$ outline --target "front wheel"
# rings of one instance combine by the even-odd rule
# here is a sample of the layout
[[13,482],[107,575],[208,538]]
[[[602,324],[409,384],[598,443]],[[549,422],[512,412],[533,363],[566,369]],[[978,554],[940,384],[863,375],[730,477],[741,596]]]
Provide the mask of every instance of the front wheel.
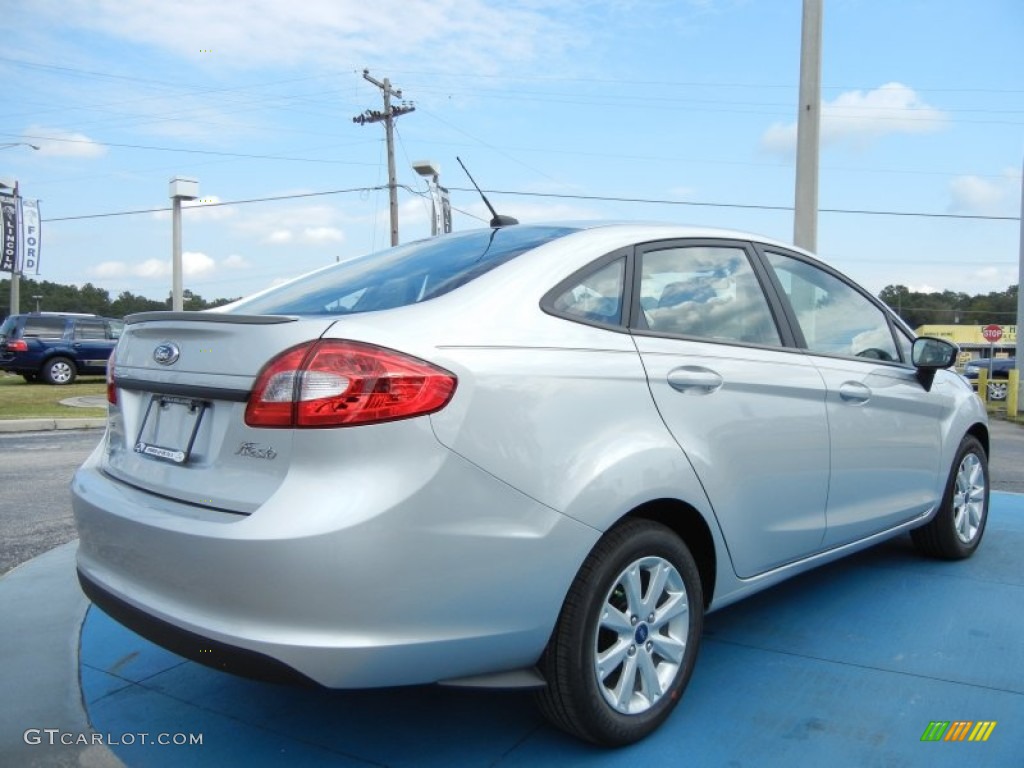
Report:
[[987,386],[988,399],[991,401],[1003,401],[1007,399],[1008,387],[1008,381],[1004,380],[1000,380],[996,381],[990,381]]
[[570,589],[540,667],[549,685],[537,695],[541,711],[554,725],[574,735],[605,747],[632,744],[655,730],[672,712],[689,680],[695,664],[703,622],[703,596],[699,574],[693,558],[683,541],[663,524],[633,518],[606,532],[584,563]]
[[944,559],[963,559],[971,556],[980,544],[987,520],[989,500],[989,480],[987,455],[979,440],[970,434],[963,439],[955,457],[940,508],[930,522],[924,526],[911,531],[911,537],[916,547],[925,554]]

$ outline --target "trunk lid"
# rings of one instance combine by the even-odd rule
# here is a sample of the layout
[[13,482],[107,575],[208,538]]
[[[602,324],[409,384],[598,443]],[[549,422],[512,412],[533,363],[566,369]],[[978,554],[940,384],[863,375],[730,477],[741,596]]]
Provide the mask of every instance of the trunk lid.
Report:
[[276,490],[289,470],[294,432],[289,429],[253,429],[244,424],[246,402],[260,368],[276,355],[297,344],[319,338],[338,318],[214,313],[155,312],[129,316],[114,356],[118,404],[109,406],[108,439],[102,468],[111,476],[130,485],[183,502],[239,513],[251,513]]

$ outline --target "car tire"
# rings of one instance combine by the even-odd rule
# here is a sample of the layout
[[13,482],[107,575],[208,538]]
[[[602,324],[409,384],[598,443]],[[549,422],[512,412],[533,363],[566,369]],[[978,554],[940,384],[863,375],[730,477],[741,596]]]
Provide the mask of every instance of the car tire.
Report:
[[962,441],[954,459],[940,507],[931,521],[924,526],[911,531],[912,540],[919,551],[929,556],[949,560],[963,559],[971,556],[976,550],[983,536],[987,520],[989,503],[989,476],[986,452],[979,440],[969,434]]
[[988,399],[991,401],[1002,401],[1006,400],[1008,391],[1008,381],[1004,380],[998,380],[994,381],[990,381],[987,386]]
[[695,561],[684,542],[666,526],[648,520],[630,519],[614,527],[600,539],[584,563],[571,586],[551,638],[539,664],[548,686],[536,695],[542,713],[556,727],[601,746],[620,746],[638,741],[656,729],[671,714],[691,676],[697,656],[703,622],[703,591]]
[[53,385],[65,385],[73,383],[77,375],[77,371],[73,361],[64,357],[53,357],[45,362],[42,367],[40,373],[41,378],[47,383]]
[[31,374],[25,373],[27,374],[22,374],[24,381],[29,384],[35,383],[38,379],[38,374]]

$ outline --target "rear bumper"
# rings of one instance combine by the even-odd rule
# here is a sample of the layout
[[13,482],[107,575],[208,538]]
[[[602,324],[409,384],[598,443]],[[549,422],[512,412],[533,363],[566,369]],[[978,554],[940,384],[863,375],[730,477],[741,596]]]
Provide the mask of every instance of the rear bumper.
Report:
[[80,536],[78,566],[83,589],[104,611],[142,635],[182,655],[225,670],[256,677],[308,681],[339,689],[426,683],[525,667],[535,663],[547,642],[568,587],[600,533],[521,494],[434,442],[434,454],[389,484],[369,477],[367,487],[335,486],[327,479],[291,473],[275,494],[250,516],[235,515],[183,504],[127,486],[103,474],[98,465],[101,447],[75,475],[71,497]]
[[272,682],[305,685],[316,685],[313,681],[301,673],[266,655],[206,638],[154,617],[116,596],[92,580],[79,569],[77,575],[82,590],[89,600],[111,617],[137,634],[179,655],[210,667],[241,676]]

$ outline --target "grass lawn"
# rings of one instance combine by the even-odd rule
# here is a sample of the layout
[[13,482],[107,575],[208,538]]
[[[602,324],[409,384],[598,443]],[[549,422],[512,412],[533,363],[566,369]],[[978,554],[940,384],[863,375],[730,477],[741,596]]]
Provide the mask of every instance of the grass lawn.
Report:
[[38,383],[29,384],[20,376],[0,372],[0,419],[47,418],[103,418],[106,414],[106,408],[85,408],[59,405],[61,400],[77,396],[105,394],[105,383],[103,377],[81,377],[70,385],[57,386]]

